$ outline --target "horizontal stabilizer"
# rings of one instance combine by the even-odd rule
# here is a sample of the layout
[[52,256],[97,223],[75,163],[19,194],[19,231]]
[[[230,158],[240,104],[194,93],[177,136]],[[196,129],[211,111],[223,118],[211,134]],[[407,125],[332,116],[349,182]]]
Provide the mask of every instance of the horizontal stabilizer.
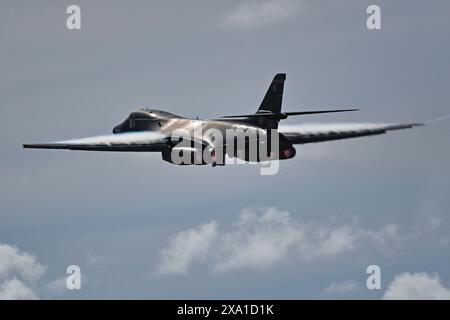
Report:
[[281,119],[285,119],[289,117],[289,116],[306,115],[318,114],[331,113],[358,111],[360,109],[338,109],[336,110],[329,110],[309,111],[287,112],[274,113],[270,112],[264,112],[253,114],[239,115],[223,116],[222,118],[228,119],[231,118],[266,118]]

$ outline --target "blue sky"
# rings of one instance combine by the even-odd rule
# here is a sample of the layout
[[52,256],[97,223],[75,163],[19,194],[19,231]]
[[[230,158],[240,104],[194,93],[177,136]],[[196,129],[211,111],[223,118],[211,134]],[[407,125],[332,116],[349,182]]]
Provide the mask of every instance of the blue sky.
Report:
[[[255,112],[274,73],[287,72],[283,111],[331,107],[360,107],[361,112],[290,119],[289,124],[305,122],[406,122],[425,121],[449,114],[450,28],[448,1],[342,1],[238,0],[234,1],[135,1],[132,6],[122,1],[76,1],[82,12],[82,30],[67,31],[65,10],[72,1],[1,4],[0,17],[0,97],[1,104],[0,129],[0,298],[16,291],[27,297],[52,298],[361,298],[404,297],[416,286],[441,298],[449,297],[450,149],[448,120],[411,130],[374,137],[298,147],[296,158],[282,163],[276,176],[260,176],[259,166],[179,167],[163,162],[158,154],[128,154],[22,150],[21,143],[61,140],[108,133],[133,110],[142,107],[158,108],[185,116],[205,118]],[[67,266],[75,263],[82,267],[83,289],[69,292],[60,286]],[[382,30],[369,31],[365,25],[367,5],[379,4],[382,11]],[[367,265],[378,264],[382,271],[382,290],[366,290]],[[16,267],[25,260],[27,267]],[[177,272],[158,272],[161,268]]]

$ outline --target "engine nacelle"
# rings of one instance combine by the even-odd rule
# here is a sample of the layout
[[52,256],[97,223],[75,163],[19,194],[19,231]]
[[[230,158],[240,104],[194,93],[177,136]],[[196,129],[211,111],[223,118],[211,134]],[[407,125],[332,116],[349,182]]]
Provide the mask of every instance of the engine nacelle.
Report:
[[293,146],[287,139],[284,135],[280,134],[278,136],[279,138],[277,147],[275,149],[275,145],[272,146],[272,139],[258,140],[256,141],[257,143],[256,147],[252,148],[250,146],[250,142],[247,138],[243,147],[239,149],[236,146],[237,144],[235,140],[235,147],[233,156],[239,159],[249,162],[260,162],[274,160],[285,160],[289,159],[294,158],[296,154],[296,150]]
[[296,156],[296,149],[292,146],[291,146],[279,151],[279,159],[281,160],[285,160],[293,158]]
[[221,161],[217,158],[221,156],[219,155],[214,148],[203,148],[203,149],[184,147],[174,147],[166,151],[162,152],[162,159],[167,162],[177,165],[206,165],[210,164],[214,166],[219,165],[225,165],[225,158],[223,154]]
[[177,165],[203,165],[207,164],[202,160],[202,151],[198,149],[192,148],[179,148],[175,147],[162,152],[162,159],[167,162]]

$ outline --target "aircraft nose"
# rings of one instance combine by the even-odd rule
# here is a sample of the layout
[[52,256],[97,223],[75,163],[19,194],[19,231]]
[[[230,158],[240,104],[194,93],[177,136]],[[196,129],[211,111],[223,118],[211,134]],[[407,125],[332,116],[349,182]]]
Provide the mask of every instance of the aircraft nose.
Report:
[[117,126],[113,128],[113,134],[116,134],[121,132],[121,130],[120,126]]

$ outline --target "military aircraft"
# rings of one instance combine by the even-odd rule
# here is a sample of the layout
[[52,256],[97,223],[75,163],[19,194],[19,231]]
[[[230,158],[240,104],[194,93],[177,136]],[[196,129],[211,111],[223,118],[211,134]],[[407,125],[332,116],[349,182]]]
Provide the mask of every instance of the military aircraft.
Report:
[[[46,149],[60,149],[90,151],[147,152],[161,152],[163,160],[171,163],[184,165],[191,164],[204,165],[209,164],[213,166],[225,164],[225,155],[250,162],[257,162],[274,159],[285,160],[295,157],[296,151],[294,145],[298,145],[367,136],[378,135],[394,130],[406,129],[425,124],[422,123],[390,124],[354,123],[311,125],[307,124],[279,127],[279,122],[289,117],[296,116],[355,111],[359,109],[348,109],[282,112],[281,108],[286,74],[280,74],[275,75],[268,89],[257,112],[253,114],[232,115],[214,119],[205,120],[185,118],[165,111],[147,108],[140,109],[133,112],[120,124],[114,127],[112,135],[108,135],[41,144],[24,144],[23,148]],[[254,134],[258,137],[256,141],[257,146],[266,144],[267,157],[250,158],[249,153],[249,141],[247,137],[243,144],[233,144],[227,135],[227,131],[240,131],[247,135]],[[174,155],[187,155],[188,161],[174,161]],[[271,142],[271,136],[277,135],[276,145]],[[174,137],[173,133],[180,131],[185,133]],[[227,149],[228,145],[233,145],[233,149]],[[217,139],[217,132],[223,134]],[[210,133],[215,130],[216,136]],[[237,140],[235,135],[232,139]]]

